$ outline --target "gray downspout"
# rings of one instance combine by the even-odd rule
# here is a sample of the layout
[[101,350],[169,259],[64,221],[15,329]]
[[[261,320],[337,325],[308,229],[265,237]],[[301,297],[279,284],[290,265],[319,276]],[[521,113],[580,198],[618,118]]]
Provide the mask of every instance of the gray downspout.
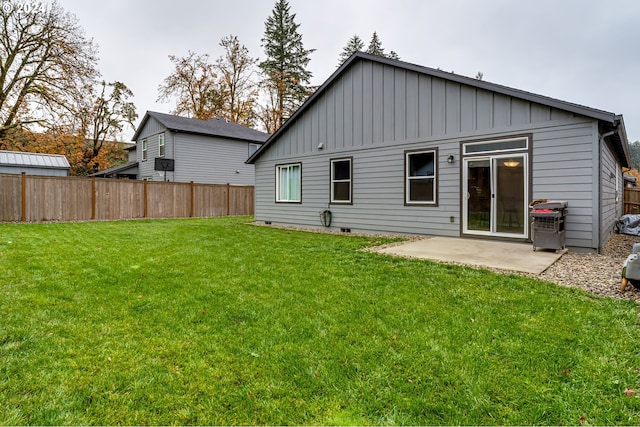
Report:
[[602,188],[602,146],[605,142],[605,138],[614,135],[617,131],[617,125],[616,130],[610,131],[600,136],[599,140],[598,149],[598,236],[597,234],[598,242],[598,253],[603,254],[602,239]]
[[176,182],[176,173],[175,169],[176,155],[176,147],[175,136],[177,132],[172,132],[172,137],[173,153],[172,153],[174,161],[174,171],[172,172],[173,176],[173,182]]

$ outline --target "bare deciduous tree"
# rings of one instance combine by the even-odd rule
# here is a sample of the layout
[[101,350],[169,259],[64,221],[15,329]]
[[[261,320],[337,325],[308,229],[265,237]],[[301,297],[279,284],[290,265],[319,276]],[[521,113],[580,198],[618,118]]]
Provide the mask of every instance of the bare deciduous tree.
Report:
[[116,82],[107,83],[103,81],[100,85],[100,93],[90,98],[86,105],[81,108],[79,117],[80,121],[80,133],[85,139],[85,146],[83,162],[84,170],[87,174],[96,172],[100,169],[104,169],[105,164],[100,162],[100,155],[105,143],[113,143],[128,124],[135,130],[134,122],[138,118],[134,104],[128,100],[133,97],[133,93],[124,83]]
[[172,114],[183,115],[190,117],[206,120],[218,115],[222,109],[222,101],[218,88],[217,77],[214,64],[209,62],[209,54],[199,55],[189,50],[187,57],[180,57],[169,54],[169,58],[174,65],[174,69],[159,87],[159,95],[157,101],[166,102],[175,97],[177,102]]
[[76,17],[54,2],[45,9],[27,13],[16,8],[4,7],[0,9],[0,137],[13,128],[36,122],[43,126],[56,122],[75,114],[74,108],[85,95],[99,74],[96,68],[97,50],[92,40],[86,39],[84,32],[78,24]]
[[256,70],[255,65],[259,59],[250,57],[247,47],[240,44],[237,36],[231,35],[227,37],[223,37],[219,45],[225,49],[225,54],[216,61],[216,69],[219,75],[219,90],[222,100],[222,108],[221,117],[246,126],[253,126],[256,118],[255,106],[258,94],[258,86],[254,80]]

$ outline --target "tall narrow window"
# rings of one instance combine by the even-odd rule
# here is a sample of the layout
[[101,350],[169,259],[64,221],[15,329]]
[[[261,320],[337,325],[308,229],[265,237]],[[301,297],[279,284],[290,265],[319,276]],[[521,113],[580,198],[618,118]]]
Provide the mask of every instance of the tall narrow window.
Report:
[[331,160],[331,203],[351,203],[352,183],[352,158],[340,159]]
[[165,137],[164,133],[160,133],[158,137],[159,151],[159,157],[165,157]]
[[142,142],[142,161],[146,161],[147,159],[147,139],[143,139]]
[[301,164],[296,164],[280,165],[276,167],[276,202],[301,202]]
[[408,204],[436,204],[436,151],[422,151],[420,152],[406,152],[405,165],[406,172],[405,193],[405,202]]

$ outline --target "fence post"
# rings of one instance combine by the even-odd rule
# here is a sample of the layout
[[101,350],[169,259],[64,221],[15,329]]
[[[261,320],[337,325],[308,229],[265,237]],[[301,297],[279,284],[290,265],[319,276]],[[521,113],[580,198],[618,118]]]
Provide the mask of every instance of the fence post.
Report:
[[91,219],[95,221],[96,215],[96,204],[95,183],[95,177],[92,177],[91,180]]
[[22,171],[21,176],[22,180],[21,181],[21,188],[22,198],[21,203],[21,220],[22,222],[26,222],[27,215],[26,214],[27,203],[26,202],[26,173]]
[[143,216],[145,218],[147,218],[148,214],[148,209],[147,204],[148,206],[147,199],[147,180],[143,180],[143,197],[144,201],[143,210],[144,211]]
[[194,182],[192,181],[190,181],[190,197],[191,195],[190,204],[190,217],[194,217],[195,212],[194,211],[194,195],[195,191],[194,186]]
[[228,182],[226,185],[227,204],[226,202],[226,216],[229,216],[230,214],[230,185]]

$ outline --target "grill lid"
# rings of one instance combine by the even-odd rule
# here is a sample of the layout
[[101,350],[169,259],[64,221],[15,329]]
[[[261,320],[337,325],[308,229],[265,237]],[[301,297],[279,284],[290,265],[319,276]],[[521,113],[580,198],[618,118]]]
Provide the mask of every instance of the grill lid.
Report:
[[551,210],[562,209],[566,209],[568,205],[568,201],[544,201],[546,202],[541,202],[535,203],[531,205],[531,208],[537,210],[547,209]]

